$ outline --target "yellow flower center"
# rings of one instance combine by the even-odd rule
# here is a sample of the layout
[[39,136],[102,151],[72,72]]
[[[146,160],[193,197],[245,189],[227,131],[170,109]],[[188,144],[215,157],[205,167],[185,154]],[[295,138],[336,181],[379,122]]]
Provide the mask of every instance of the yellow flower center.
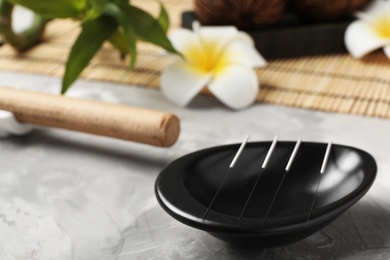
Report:
[[390,17],[382,15],[382,16],[377,18],[374,23],[372,23],[373,28],[376,33],[382,38],[390,38]]
[[217,73],[222,70],[226,66],[226,62],[228,58],[228,53],[221,51],[218,47],[217,43],[209,41],[204,41],[206,42],[202,42],[201,46],[193,45],[188,48],[185,55],[188,62],[190,63],[199,70],[206,73],[212,72],[213,73]]

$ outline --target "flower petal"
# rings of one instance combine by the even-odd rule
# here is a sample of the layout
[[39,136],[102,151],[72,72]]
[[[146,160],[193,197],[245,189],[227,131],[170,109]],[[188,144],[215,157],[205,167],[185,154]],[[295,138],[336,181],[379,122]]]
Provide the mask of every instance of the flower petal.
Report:
[[266,61],[256,49],[252,45],[248,44],[248,41],[240,37],[238,37],[233,39],[229,42],[224,50],[227,54],[224,62],[229,63],[235,63],[239,64],[253,68],[254,67],[264,67],[268,64]]
[[236,65],[232,65],[225,68],[225,69],[215,76],[213,80],[209,85],[209,90],[221,101],[226,105],[233,109],[241,109],[246,107],[252,104],[255,100],[257,96],[259,89],[259,85],[257,76],[253,69],[250,69],[244,66]]
[[175,49],[179,52],[190,62],[196,60],[196,56],[200,54],[202,50],[202,49],[201,45],[199,41],[199,37],[190,30],[186,29],[178,29],[169,34],[169,38],[171,42]]
[[347,49],[354,58],[360,58],[372,51],[373,51],[390,43],[390,39],[381,38],[374,32],[368,24],[362,21],[355,21],[349,25],[345,33],[345,44]]
[[390,4],[389,3],[388,1],[376,0],[375,0],[370,3],[364,9],[364,11],[358,11],[356,14],[357,17],[361,19],[365,19],[370,20],[370,17],[385,12],[387,12]]
[[183,61],[176,61],[164,71],[161,77],[161,88],[162,92],[168,99],[177,104],[183,106],[187,105],[211,80],[211,73],[205,73],[191,66]]
[[389,58],[387,59],[390,59],[390,45],[388,45],[384,47],[384,51],[385,55]]
[[237,36],[238,32],[237,28],[233,26],[204,26],[206,27],[198,26],[195,22],[193,26],[195,34],[199,37],[204,53],[207,53],[209,60],[216,60],[224,50],[224,48],[229,41],[233,38]]
[[218,43],[222,45],[225,44],[223,43],[230,40],[230,39],[238,34],[238,31],[236,27],[232,26],[209,26],[201,27],[203,26],[198,27],[194,26],[194,30],[196,27],[195,33],[198,33],[201,39],[202,40],[206,40],[213,43]]
[[0,111],[0,137],[5,137],[11,134],[20,135],[21,135],[25,134],[29,132],[34,128],[32,125],[28,124],[21,123],[16,120],[13,114],[13,113],[7,111],[1,110]]
[[247,33],[243,31],[239,31],[236,37],[240,38],[245,41],[252,46],[255,46],[255,43],[252,37]]

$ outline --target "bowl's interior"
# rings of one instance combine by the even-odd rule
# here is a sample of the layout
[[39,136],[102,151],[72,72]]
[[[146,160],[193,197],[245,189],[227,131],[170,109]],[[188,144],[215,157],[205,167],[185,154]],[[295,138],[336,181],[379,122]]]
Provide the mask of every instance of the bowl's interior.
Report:
[[[361,198],[370,187],[375,178],[376,172],[376,165],[374,159],[367,153],[361,150],[347,146],[333,145],[325,172],[322,176],[320,172],[327,145],[323,143],[302,143],[290,169],[286,174],[285,169],[296,142],[278,142],[267,167],[263,170],[261,167],[272,142],[259,142],[257,143],[248,143],[233,169],[228,168],[238,149],[239,144],[208,149],[185,156],[177,160],[163,170],[156,183],[156,193],[160,203],[172,216],[187,224],[212,232],[238,232],[251,233],[300,225],[305,228],[308,220],[320,219],[324,222],[337,215]],[[211,205],[208,213],[206,209]],[[218,195],[214,197],[219,189]]]
[[[262,170],[261,166],[269,149],[269,145],[258,146],[248,145],[235,166],[229,173],[229,165],[235,154],[235,149],[228,149],[199,158],[196,164],[189,168],[187,174],[183,175],[184,184],[190,196],[206,207],[210,204],[225,175],[229,174],[218,195],[212,205],[212,210],[228,215],[239,216],[259,176],[259,180],[242,216],[248,218],[262,219],[266,214],[285,172],[285,168],[294,146],[289,143],[281,143],[277,147],[266,169]],[[303,144],[300,149],[289,172],[287,173],[269,214],[268,218],[280,218],[309,213],[320,175],[320,171],[326,148],[326,144],[320,145],[313,145]],[[362,183],[364,175],[362,167],[362,157],[355,151],[342,147],[334,146],[326,171],[323,176],[319,188],[315,208],[331,204],[351,193]]]

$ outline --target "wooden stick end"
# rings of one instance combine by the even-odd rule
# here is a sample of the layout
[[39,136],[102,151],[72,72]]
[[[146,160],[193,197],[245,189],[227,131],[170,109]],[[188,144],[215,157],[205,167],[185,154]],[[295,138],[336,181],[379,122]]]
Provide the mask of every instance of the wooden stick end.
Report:
[[161,141],[161,146],[164,147],[169,147],[173,145],[177,140],[180,132],[180,121],[177,116],[170,114],[169,114],[162,120],[161,127],[164,134],[164,135]]

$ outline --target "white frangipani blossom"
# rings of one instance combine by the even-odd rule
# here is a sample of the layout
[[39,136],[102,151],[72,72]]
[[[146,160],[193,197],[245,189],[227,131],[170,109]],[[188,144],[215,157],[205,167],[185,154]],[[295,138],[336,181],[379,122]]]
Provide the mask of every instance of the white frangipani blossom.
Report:
[[253,67],[266,67],[266,62],[262,56],[256,51],[253,40],[245,33],[232,26],[206,27],[200,27],[198,23],[194,23],[193,31],[186,29],[179,29],[173,32],[169,37],[173,45],[183,56],[166,68],[161,77],[161,88],[163,93],[168,99],[177,104],[183,106],[187,105],[203,88],[207,87],[211,93],[226,105],[234,109],[240,109],[248,106],[254,102],[257,96],[259,89],[259,81]]
[[11,112],[0,110],[0,137],[6,137],[10,135],[23,135],[33,130],[34,126],[30,124],[20,123]]
[[376,49],[383,48],[386,55],[390,60],[390,0],[374,0],[364,12],[357,13],[358,20],[351,23],[348,27],[345,34],[345,44],[347,49],[352,56],[356,58],[360,58]]

